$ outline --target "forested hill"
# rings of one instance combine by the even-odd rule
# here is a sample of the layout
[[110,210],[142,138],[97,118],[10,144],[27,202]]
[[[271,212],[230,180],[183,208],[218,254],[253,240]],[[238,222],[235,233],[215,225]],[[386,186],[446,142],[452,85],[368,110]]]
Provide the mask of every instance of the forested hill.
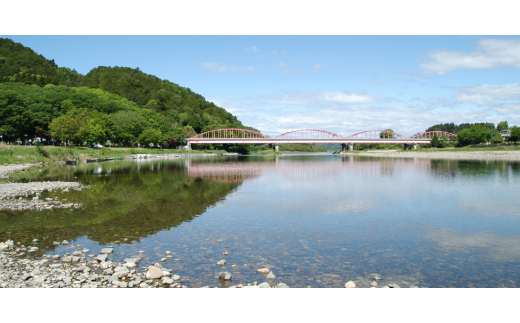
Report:
[[76,109],[85,109],[82,114],[92,111],[101,113],[97,120],[104,123],[108,128],[100,132],[115,141],[133,145],[145,130],[154,131],[161,140],[175,140],[210,130],[225,128],[237,128],[256,129],[244,126],[235,116],[187,88],[145,73],[136,68],[118,67],[96,67],[85,76],[65,67],[59,67],[53,60],[49,60],[30,49],[9,39],[0,39],[0,117],[0,132],[11,138],[19,138],[26,135],[30,137],[36,132],[51,135],[47,124],[65,114],[78,115]]
[[64,67],[59,68],[53,60],[49,60],[40,55],[36,54],[33,50],[9,39],[0,38],[0,82],[22,82],[26,84],[35,84],[39,86],[43,86],[47,84],[74,86],[78,86],[82,76],[77,72]]
[[235,117],[223,109],[208,101],[202,96],[167,80],[162,80],[152,75],[146,74],[138,69],[123,67],[99,67],[92,70],[81,79],[81,85],[92,88],[98,88],[118,95],[136,103],[139,107],[153,110],[176,120],[184,125],[188,124],[198,133],[219,128],[233,127],[244,128],[241,122]]

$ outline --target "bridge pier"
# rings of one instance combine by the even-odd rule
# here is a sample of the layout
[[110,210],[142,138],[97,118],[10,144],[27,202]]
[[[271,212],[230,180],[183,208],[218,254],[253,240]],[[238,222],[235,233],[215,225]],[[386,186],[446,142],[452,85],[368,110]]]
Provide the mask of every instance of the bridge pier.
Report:
[[186,148],[187,146],[187,150],[191,150],[191,144],[188,140],[187,144]]
[[354,149],[354,144],[353,143],[349,143],[348,147],[349,151],[353,151]]
[[419,148],[419,144],[415,143],[413,145],[414,150],[418,149]]
[[275,151],[278,152],[279,152],[279,144],[277,143],[273,144],[275,145]]
[[341,145],[342,150],[341,148],[342,152],[345,152],[347,148],[347,144],[343,143]]

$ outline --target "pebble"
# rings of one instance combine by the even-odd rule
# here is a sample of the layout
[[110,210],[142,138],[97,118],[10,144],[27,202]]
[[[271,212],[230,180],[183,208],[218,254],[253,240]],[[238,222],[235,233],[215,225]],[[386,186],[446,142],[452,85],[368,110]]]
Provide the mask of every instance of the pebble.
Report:
[[258,288],[271,288],[269,284],[270,283],[264,282],[262,283],[259,285],[258,284]]
[[61,244],[63,245],[67,245],[70,243],[66,240],[63,240]]
[[161,262],[164,262],[168,260],[168,258],[163,258],[162,257]]
[[375,281],[371,283],[370,286],[373,287],[377,287],[378,285],[379,284]]
[[272,270],[266,277],[267,280],[275,280],[276,278],[277,277],[273,274]]
[[146,278],[151,279],[157,279],[162,277],[163,276],[162,271],[161,269],[155,266],[153,266],[149,268],[146,274]]
[[217,262],[217,266],[221,266],[219,267],[225,266],[226,262],[226,261],[227,260],[223,259]]
[[104,248],[99,252],[102,254],[109,254],[113,252],[113,248],[109,247],[105,248]]
[[264,274],[269,274],[270,272],[271,271],[267,268],[260,268],[262,269],[258,269],[257,272]]
[[345,285],[345,288],[356,288],[356,284],[352,281],[348,281]]
[[173,253],[170,251],[166,251],[166,255],[170,255]]

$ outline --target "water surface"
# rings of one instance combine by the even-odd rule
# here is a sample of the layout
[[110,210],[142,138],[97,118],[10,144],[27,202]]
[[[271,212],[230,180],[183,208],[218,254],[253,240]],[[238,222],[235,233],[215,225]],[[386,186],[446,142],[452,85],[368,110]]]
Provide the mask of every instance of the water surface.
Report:
[[81,191],[44,193],[41,198],[50,197],[85,203],[80,210],[59,209],[43,211],[0,211],[0,240],[12,239],[27,244],[34,238],[41,239],[37,256],[74,251],[64,246],[54,246],[51,242],[65,239],[90,249],[94,255],[105,246],[115,246],[113,261],[121,261],[145,250],[141,267],[160,261],[168,249],[174,255],[162,265],[183,277],[182,283],[190,287],[219,286],[217,261],[224,258],[227,262],[225,269],[233,274],[233,284],[265,281],[265,275],[255,272],[258,268],[269,267],[277,277],[276,282],[284,282],[292,287],[342,287],[347,280],[356,280],[367,286],[371,274],[380,274],[384,279],[379,285],[395,282],[402,286],[437,287],[516,287],[520,265],[520,230],[518,194],[520,167],[516,162],[376,158],[316,154],[310,155],[219,157],[136,162],[130,161],[73,166],[55,166],[32,170],[19,176],[17,180],[47,180],[78,181],[92,187]]

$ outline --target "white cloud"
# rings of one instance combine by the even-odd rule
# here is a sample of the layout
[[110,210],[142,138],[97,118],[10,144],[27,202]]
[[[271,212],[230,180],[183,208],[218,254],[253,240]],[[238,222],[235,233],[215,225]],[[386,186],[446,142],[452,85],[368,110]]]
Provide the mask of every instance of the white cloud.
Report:
[[245,49],[245,52],[249,53],[250,52],[260,52],[260,49],[259,48],[255,46],[251,46],[250,48]]
[[253,72],[261,70],[261,68],[257,68],[249,66],[243,66],[229,65],[220,63],[212,62],[204,62],[200,64],[201,68],[209,70],[215,72],[223,73],[224,72]]
[[430,61],[420,65],[420,68],[427,73],[435,73],[443,75],[450,71],[458,69],[485,69],[511,66],[516,67],[520,67],[520,40],[488,39],[483,39],[479,41],[479,45],[475,51],[471,52],[463,52],[447,50],[438,50],[429,52]]
[[492,104],[499,100],[520,100],[520,83],[515,84],[497,85],[487,85],[487,84],[465,87],[445,87],[459,91],[453,95],[453,99],[457,102],[467,103],[472,103],[480,105]]
[[273,55],[277,55],[279,53],[275,50],[271,50],[273,51],[271,52]]
[[290,69],[289,68],[289,64],[281,62],[280,62],[278,66],[274,68],[274,70],[279,72],[283,74],[297,74],[297,72],[293,71]]
[[320,63],[316,64],[314,64],[312,68],[315,70],[322,70],[324,67],[324,65]]

